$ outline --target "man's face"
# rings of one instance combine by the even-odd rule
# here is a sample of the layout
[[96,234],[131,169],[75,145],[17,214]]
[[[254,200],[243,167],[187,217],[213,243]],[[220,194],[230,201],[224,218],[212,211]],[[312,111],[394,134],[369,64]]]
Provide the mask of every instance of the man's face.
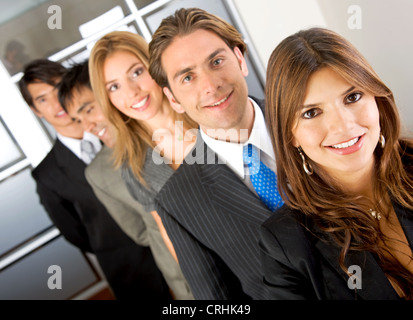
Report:
[[37,83],[32,83],[27,86],[27,88],[33,100],[34,109],[32,106],[31,108],[38,117],[43,118],[55,128],[62,128],[73,124],[72,120],[63,109],[58,100],[58,93],[57,88],[48,84],[43,82]]
[[83,130],[91,133],[97,136],[104,144],[110,148],[114,146],[115,138],[114,128],[104,115],[102,110],[95,98],[94,92],[87,87],[81,87],[80,90],[74,89],[72,101],[67,104],[67,109],[70,116],[73,120],[83,126]]
[[162,55],[162,65],[166,73],[171,90],[164,88],[165,93],[173,106],[178,103],[174,108],[179,112],[186,112],[191,118],[199,123],[201,128],[208,134],[207,129],[250,129],[253,121],[253,110],[248,98],[248,91],[245,78],[248,74],[246,62],[242,54],[238,48],[231,49],[216,33],[201,29],[184,36],[176,37]]

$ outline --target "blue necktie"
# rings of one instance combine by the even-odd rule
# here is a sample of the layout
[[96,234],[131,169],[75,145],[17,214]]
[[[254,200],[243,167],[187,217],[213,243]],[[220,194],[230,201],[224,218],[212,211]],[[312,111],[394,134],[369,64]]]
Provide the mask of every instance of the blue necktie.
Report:
[[278,208],[282,206],[284,202],[283,201],[277,189],[277,179],[276,174],[261,161],[257,149],[250,144],[244,146],[243,154],[244,163],[248,164],[251,181],[254,188],[263,203],[273,212]]

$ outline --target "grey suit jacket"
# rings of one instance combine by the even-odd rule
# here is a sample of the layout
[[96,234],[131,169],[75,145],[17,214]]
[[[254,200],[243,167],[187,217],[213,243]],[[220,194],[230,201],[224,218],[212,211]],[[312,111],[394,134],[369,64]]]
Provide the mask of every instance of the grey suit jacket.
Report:
[[188,300],[193,298],[188,285],[179,266],[171,255],[164,242],[157,225],[151,214],[143,208],[141,204],[134,199],[129,193],[121,176],[121,169],[117,170],[112,167],[111,156],[111,149],[104,146],[94,160],[86,169],[85,174],[96,195],[105,206],[113,218],[124,231],[127,234],[138,244],[149,246],[154,257],[155,262],[162,273],[168,285],[173,292],[176,299],[183,299]]
[[198,134],[196,145],[191,153],[186,157],[184,162],[165,184],[156,197],[157,210],[174,245],[182,269],[196,299],[250,299],[266,299],[266,289],[262,280],[259,251],[258,238],[261,224],[273,214],[230,168],[224,164],[218,164],[217,155],[203,142],[202,137]]

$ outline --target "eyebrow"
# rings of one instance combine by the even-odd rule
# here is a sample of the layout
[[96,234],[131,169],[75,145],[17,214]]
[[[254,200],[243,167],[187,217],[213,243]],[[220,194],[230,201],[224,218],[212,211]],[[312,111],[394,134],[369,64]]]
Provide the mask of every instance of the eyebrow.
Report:
[[[174,80],[184,74],[192,70],[196,66],[190,66],[178,71],[177,71],[173,77],[173,81]],[[210,54],[208,56],[205,60],[206,61],[208,61],[212,59],[217,55],[222,52],[225,51],[225,48],[219,48]]]
[[[126,71],[125,74],[129,73],[131,69],[132,69],[136,66],[138,65],[145,66],[141,63],[139,62],[135,62],[137,63],[133,63]],[[113,79],[113,80],[108,81],[105,83],[105,87],[106,86],[111,83],[117,81],[117,79]]]
[[54,88],[50,90],[46,92],[45,92],[38,96],[33,99],[34,102],[35,100],[35,102],[40,100],[41,99],[45,97],[51,93],[58,88],[56,87],[52,87]]
[[[314,104],[310,104],[304,105],[302,107],[303,109],[307,108],[311,108],[319,105],[322,103],[312,103]],[[355,87],[353,86],[351,87],[341,94],[341,96],[345,96],[346,95],[355,89]]]
[[90,103],[91,105],[92,101],[88,101],[84,103],[77,109],[76,113],[79,114],[85,109],[83,108],[86,108]]
[[38,96],[33,100],[36,102],[45,97],[47,94],[43,94]]

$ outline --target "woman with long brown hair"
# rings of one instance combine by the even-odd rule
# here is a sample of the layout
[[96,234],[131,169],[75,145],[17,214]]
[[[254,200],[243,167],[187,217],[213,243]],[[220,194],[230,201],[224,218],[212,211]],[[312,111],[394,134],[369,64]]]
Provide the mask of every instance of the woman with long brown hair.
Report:
[[[156,243],[157,246],[166,245],[177,262],[175,251],[159,216],[155,210],[154,198],[159,190],[174,171],[182,162],[186,154],[192,147],[196,138],[197,124],[185,115],[175,112],[162,90],[151,77],[148,71],[149,63],[148,43],[139,35],[125,31],[115,31],[107,34],[97,41],[92,50],[89,61],[89,70],[92,89],[107,119],[114,125],[116,133],[116,142],[113,149],[113,157],[114,167],[121,168],[122,176],[130,193],[155,220],[166,244]],[[191,299],[192,295],[188,287],[184,288],[180,286],[174,293],[178,298]],[[169,266],[171,270],[179,266]]]
[[266,92],[266,118],[269,123],[276,158],[278,185],[285,205],[263,224],[261,236],[262,262],[265,282],[273,299],[413,299],[413,144],[412,139],[402,139],[399,115],[391,92],[356,48],[338,34],[323,28],[311,28],[297,33],[285,39],[275,48],[268,62]]

